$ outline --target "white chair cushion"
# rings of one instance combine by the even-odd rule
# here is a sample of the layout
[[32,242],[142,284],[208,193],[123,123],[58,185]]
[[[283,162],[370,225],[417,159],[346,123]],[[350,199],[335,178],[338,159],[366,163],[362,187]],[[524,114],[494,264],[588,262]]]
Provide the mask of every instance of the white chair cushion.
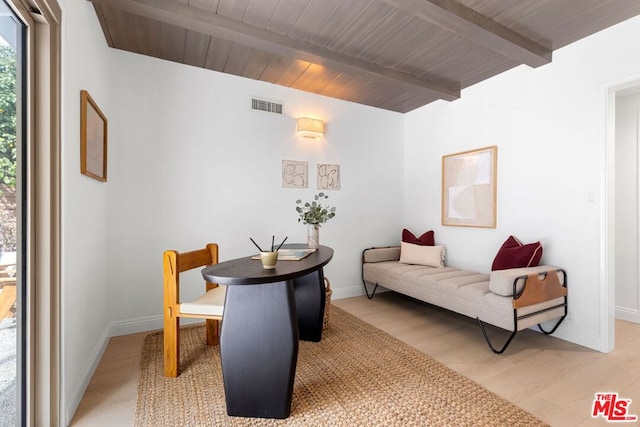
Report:
[[218,316],[223,316],[225,298],[226,296],[226,286],[222,285],[207,291],[207,293],[201,296],[194,301],[180,304],[180,312],[184,314]]

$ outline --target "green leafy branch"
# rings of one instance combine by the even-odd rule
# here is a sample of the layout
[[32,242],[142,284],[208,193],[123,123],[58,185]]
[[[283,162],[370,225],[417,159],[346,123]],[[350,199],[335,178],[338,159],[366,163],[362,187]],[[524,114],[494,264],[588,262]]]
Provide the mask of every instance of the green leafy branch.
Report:
[[296,210],[299,215],[298,222],[302,222],[305,224],[309,224],[320,225],[327,222],[327,221],[335,216],[336,208],[328,205],[323,205],[319,202],[329,197],[322,192],[314,196],[314,201],[303,203],[299,198],[296,202]]

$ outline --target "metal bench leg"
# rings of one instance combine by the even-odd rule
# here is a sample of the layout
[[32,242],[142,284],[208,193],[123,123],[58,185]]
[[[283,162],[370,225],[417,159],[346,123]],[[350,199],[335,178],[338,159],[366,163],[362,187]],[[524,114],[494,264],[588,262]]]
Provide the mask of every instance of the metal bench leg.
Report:
[[365,290],[366,296],[367,294],[368,299],[372,299],[377,289],[378,285],[377,282],[375,285],[371,294],[369,294],[367,286],[365,281],[363,279],[363,285]]
[[498,354],[502,354],[506,349],[509,345],[512,340],[516,336],[517,330],[512,331],[512,332],[507,340],[504,344],[501,349],[497,350],[492,344],[489,338],[483,323],[479,318],[476,318],[486,341],[488,345],[494,353]]
[[562,316],[552,329],[549,331],[545,331],[541,325],[542,324],[539,324],[537,325],[541,332],[542,332],[546,335],[550,335],[554,333],[563,321],[565,319],[566,315],[564,316]]

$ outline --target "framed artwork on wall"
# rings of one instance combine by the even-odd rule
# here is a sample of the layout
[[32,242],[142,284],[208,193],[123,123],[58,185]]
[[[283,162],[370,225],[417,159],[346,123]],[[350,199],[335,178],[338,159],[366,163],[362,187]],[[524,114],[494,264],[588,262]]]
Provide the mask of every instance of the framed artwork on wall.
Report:
[[82,90],[81,93],[80,133],[81,147],[81,173],[100,181],[107,182],[107,119],[95,102],[86,90]]
[[282,187],[287,188],[308,188],[308,162],[304,161],[288,160],[282,160]]
[[331,164],[317,164],[317,186],[318,190],[340,190],[340,166]]
[[489,228],[496,228],[496,200],[497,145],[483,148],[442,156],[442,225]]

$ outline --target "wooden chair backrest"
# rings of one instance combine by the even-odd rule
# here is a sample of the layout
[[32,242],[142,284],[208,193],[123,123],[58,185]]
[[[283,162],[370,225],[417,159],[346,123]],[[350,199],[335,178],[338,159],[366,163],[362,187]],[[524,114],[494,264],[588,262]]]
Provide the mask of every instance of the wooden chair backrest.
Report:
[[[218,263],[218,245],[214,243],[209,243],[205,248],[188,252],[180,253],[174,250],[166,250],[163,255],[164,265],[163,269],[165,298],[168,300],[169,305],[179,304],[179,286],[180,282],[179,278],[179,274],[185,271]],[[216,284],[207,283],[207,290],[217,286]]]

